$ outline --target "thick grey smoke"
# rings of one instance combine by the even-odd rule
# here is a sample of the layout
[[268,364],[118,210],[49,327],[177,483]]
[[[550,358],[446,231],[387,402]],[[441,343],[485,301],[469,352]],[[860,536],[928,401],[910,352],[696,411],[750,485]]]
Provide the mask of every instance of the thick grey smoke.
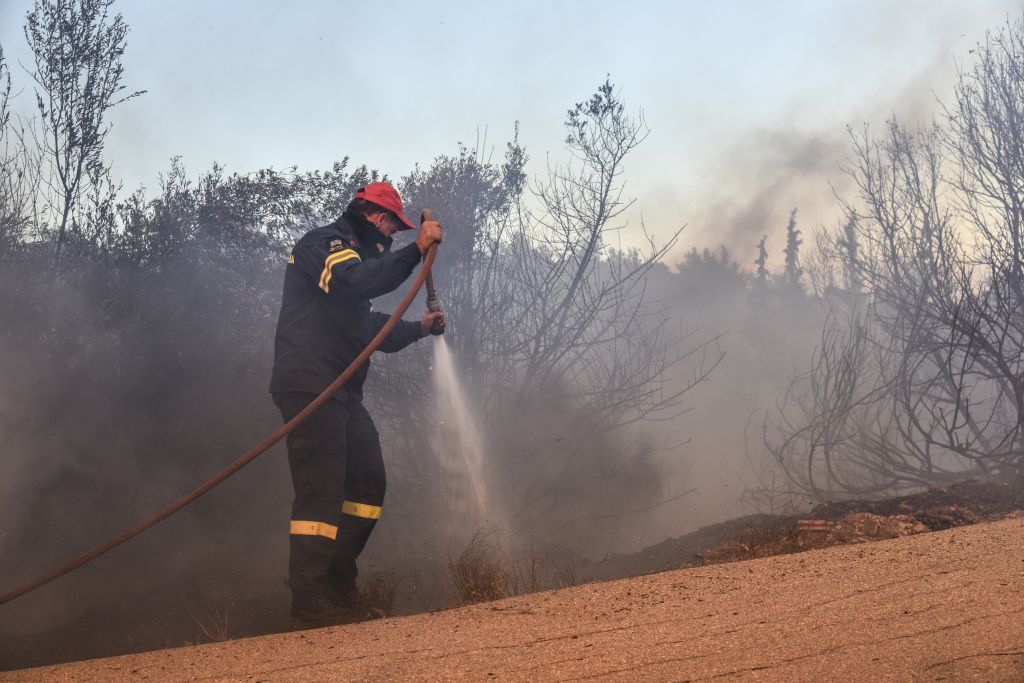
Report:
[[[0,429],[4,442],[0,473],[0,562],[4,591],[49,570],[156,511],[250,447],[278,419],[265,395],[268,329],[240,328],[235,351],[210,329],[211,318],[224,317],[221,295],[235,284],[216,269],[188,272],[184,268],[121,273],[121,297],[103,280],[111,275],[82,263],[50,282],[37,271],[49,261],[24,253],[21,264],[9,257],[1,276],[17,295],[4,304],[3,360],[0,364]],[[18,637],[63,628],[54,636],[59,658],[96,654],[131,623],[149,645],[160,632],[173,643],[195,638],[190,610],[200,613],[259,595],[265,599],[284,592],[282,581],[286,544],[281,533],[291,497],[281,454],[273,452],[215,492],[149,532],[69,576],[3,607],[4,648],[0,656],[24,665],[45,650]],[[264,352],[253,354],[247,335],[259,336]],[[125,317],[114,306],[129,306],[135,313]]]

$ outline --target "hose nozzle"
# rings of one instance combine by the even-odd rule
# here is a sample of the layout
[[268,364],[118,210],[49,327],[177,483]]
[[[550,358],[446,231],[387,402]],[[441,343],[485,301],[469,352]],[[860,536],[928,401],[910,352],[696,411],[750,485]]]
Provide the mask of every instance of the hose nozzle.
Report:
[[[427,274],[426,283],[427,296],[426,303],[428,311],[434,313],[441,310],[440,303],[434,285],[432,272]],[[421,214],[421,224],[426,221],[433,220],[432,212],[428,209],[424,209]]]

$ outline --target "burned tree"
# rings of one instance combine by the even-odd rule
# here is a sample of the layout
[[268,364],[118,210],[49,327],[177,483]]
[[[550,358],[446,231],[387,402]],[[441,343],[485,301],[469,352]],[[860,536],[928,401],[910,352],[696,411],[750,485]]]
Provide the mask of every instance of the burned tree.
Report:
[[[639,420],[671,419],[681,412],[681,397],[709,374],[721,355],[706,345],[672,336],[661,317],[644,299],[645,275],[675,240],[659,246],[651,241],[646,252],[615,251],[610,243],[620,217],[631,202],[624,198],[622,178],[625,158],[648,134],[642,119],[630,116],[609,82],[604,83],[589,101],[577,104],[568,112],[566,142],[574,160],[568,167],[554,168],[535,190],[541,207],[529,216],[523,237],[513,242],[508,280],[518,300],[507,311],[506,328],[513,332],[496,350],[514,363],[501,373],[514,382],[494,383],[495,396],[503,396],[519,411],[543,423],[542,415],[563,415],[567,405],[578,427],[554,448],[538,439],[524,440],[527,462],[514,470],[528,492],[520,512],[526,519],[541,520],[566,507],[609,494],[606,484],[616,476],[642,475],[643,450],[601,457],[615,430]],[[668,389],[666,370],[688,357],[696,360],[690,381]]]
[[[626,428],[643,421],[673,418],[683,411],[682,397],[711,372],[722,356],[711,342],[677,334],[666,327],[664,316],[645,299],[645,276],[675,240],[658,245],[649,239],[646,251],[615,249],[613,238],[631,201],[625,198],[622,176],[626,157],[648,134],[641,118],[629,115],[611,83],[605,82],[590,99],[571,108],[565,121],[570,164],[553,167],[531,186],[525,182],[525,151],[513,140],[501,161],[491,162],[479,148],[444,157],[403,180],[403,191],[412,206],[428,206],[444,217],[447,237],[437,271],[440,297],[452,320],[447,339],[455,348],[489,433],[487,458],[493,465],[497,492],[510,510],[516,529],[540,530],[555,515],[562,519],[572,510],[583,516],[604,497],[622,496],[629,478],[645,478],[646,499],[659,496],[646,445],[623,437]],[[394,391],[377,409],[394,417],[394,432],[408,434],[407,457],[398,458],[405,480],[422,482],[431,478],[430,463],[411,455],[421,448],[410,425],[409,391],[427,391],[423,360],[389,358],[379,381]],[[692,373],[684,383],[669,384],[668,369],[691,360]],[[620,491],[611,490],[617,477]]]
[[[893,492],[968,476],[1005,478],[1019,475],[1024,467],[1024,308],[1022,304],[1021,226],[1024,213],[1024,137],[1017,124],[1024,116],[1024,30],[1019,21],[992,35],[978,48],[976,65],[960,74],[954,103],[934,126],[913,134],[893,120],[880,138],[865,131],[853,135],[853,163],[850,172],[859,189],[859,202],[846,206],[850,219],[840,232],[825,239],[828,254],[846,274],[847,294],[840,300],[863,307],[864,325],[852,326],[842,333],[851,345],[855,337],[869,340],[872,353],[860,359],[859,383],[867,383],[856,409],[837,399],[815,404],[812,411],[783,406],[766,432],[767,447],[794,481],[819,497],[868,492]],[[818,396],[820,388],[835,382],[838,369],[828,362],[830,345],[825,337],[802,396]],[[802,441],[802,435],[824,433],[836,420],[845,425],[852,448],[832,453]],[[838,476],[836,463],[856,476]]]
[[[616,222],[632,202],[625,199],[622,177],[625,158],[647,135],[643,121],[629,116],[610,83],[606,82],[588,102],[576,104],[567,117],[567,144],[576,164],[554,169],[535,190],[541,208],[528,216],[523,236],[513,242],[508,280],[519,296],[506,321],[507,329],[518,330],[501,355],[520,358],[516,394],[519,399],[549,382],[568,380],[590,388],[581,409],[596,417],[608,430],[629,421],[673,413],[679,394],[667,395],[651,389],[671,359],[658,317],[643,303],[644,276],[676,239],[659,246],[650,241],[646,252],[626,252],[614,249],[609,239],[620,226]],[[606,386],[607,392],[592,391]]]
[[1020,19],[988,37],[978,48],[974,67],[961,75],[955,90],[955,103],[946,114],[947,123],[944,141],[957,165],[951,184],[956,190],[957,212],[965,226],[978,236],[969,253],[976,269],[960,277],[960,286],[972,294],[965,309],[956,311],[955,328],[979,375],[988,387],[991,422],[995,427],[979,445],[989,455],[982,462],[985,470],[1024,472],[1024,274],[1024,134],[1019,126],[1024,114],[1024,23]]

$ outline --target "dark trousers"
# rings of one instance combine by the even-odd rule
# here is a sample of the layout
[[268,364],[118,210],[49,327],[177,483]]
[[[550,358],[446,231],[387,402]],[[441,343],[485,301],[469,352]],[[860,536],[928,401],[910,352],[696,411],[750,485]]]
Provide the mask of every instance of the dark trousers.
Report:
[[[289,584],[294,596],[323,595],[349,602],[353,597],[357,572],[356,559],[364,547],[380,515],[386,486],[386,477],[378,433],[370,416],[360,401],[342,396],[328,400],[287,437],[287,448],[295,496],[292,509],[290,535]],[[299,393],[275,393],[273,397],[286,423],[314,399],[315,395]]]

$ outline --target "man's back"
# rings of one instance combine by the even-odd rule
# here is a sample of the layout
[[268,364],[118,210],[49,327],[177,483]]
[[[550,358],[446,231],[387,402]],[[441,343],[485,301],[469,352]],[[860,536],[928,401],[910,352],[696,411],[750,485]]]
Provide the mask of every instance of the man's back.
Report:
[[[394,290],[409,276],[420,259],[420,251],[415,242],[394,252],[387,251],[384,243],[373,240],[372,226],[362,226],[363,218],[347,213],[333,224],[311,230],[298,241],[289,258],[284,281],[281,310],[275,340],[275,359],[270,388],[271,393],[286,392],[320,393],[369,343],[388,317],[373,312],[370,299]],[[417,323],[402,321],[382,347],[384,351],[396,350],[419,338],[421,329]],[[359,370],[346,386],[347,393],[359,395],[368,370],[368,364]]]
[[[297,392],[319,394],[369,342],[369,323],[370,301],[351,296],[341,296],[336,282],[334,297],[330,291],[335,268],[362,261],[360,245],[349,225],[342,219],[330,225],[316,228],[306,233],[295,246],[289,258],[284,280],[281,306],[275,339],[275,355],[270,392]],[[366,373],[365,366],[352,381],[349,389],[359,390]]]

